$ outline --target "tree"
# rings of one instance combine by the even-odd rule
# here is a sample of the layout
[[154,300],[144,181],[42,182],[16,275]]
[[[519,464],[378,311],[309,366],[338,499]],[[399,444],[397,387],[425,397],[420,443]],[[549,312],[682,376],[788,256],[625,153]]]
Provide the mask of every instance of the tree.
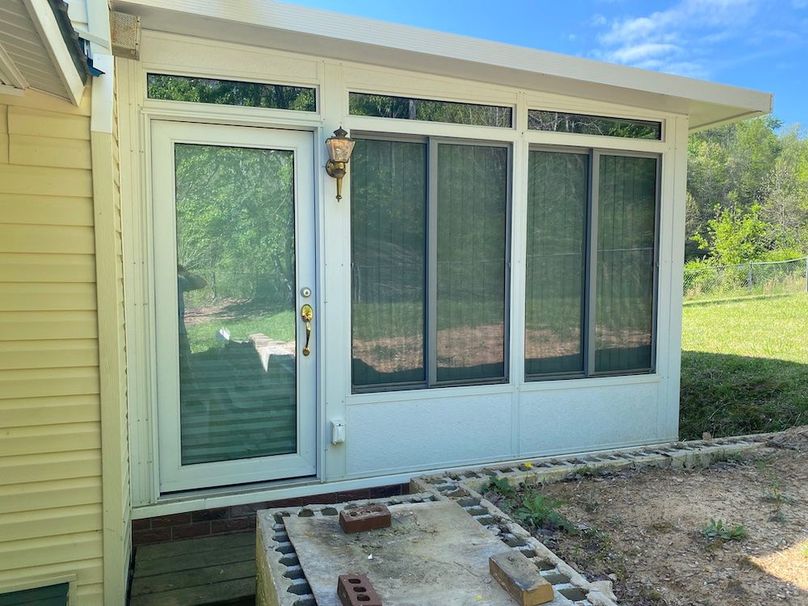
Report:
[[693,237],[702,249],[706,249],[714,262],[720,265],[735,265],[761,259],[770,248],[770,243],[767,237],[768,227],[767,223],[760,219],[760,205],[754,205],[748,211],[744,212],[737,208],[717,209],[717,216],[707,222],[707,237],[697,234]]
[[797,128],[779,134],[781,123],[770,115],[696,133],[689,137],[686,261],[706,257],[710,262],[725,263],[756,258],[793,258],[808,253],[808,143]]

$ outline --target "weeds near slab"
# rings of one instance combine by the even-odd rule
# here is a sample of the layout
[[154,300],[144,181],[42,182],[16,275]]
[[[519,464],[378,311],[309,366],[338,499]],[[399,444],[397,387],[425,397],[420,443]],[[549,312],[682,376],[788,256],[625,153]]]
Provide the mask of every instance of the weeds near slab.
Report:
[[700,531],[703,538],[710,542],[725,541],[740,541],[748,538],[748,533],[743,525],[730,525],[720,519],[711,519]]
[[558,510],[562,502],[535,492],[529,492],[524,497],[521,504],[515,511],[515,516],[519,521],[536,529],[541,528],[549,530],[559,529],[569,533],[577,532],[575,526],[562,514]]
[[491,478],[491,479],[487,486],[484,487],[483,492],[494,492],[507,499],[514,497],[516,493],[515,489],[510,484],[506,478],[499,477]]

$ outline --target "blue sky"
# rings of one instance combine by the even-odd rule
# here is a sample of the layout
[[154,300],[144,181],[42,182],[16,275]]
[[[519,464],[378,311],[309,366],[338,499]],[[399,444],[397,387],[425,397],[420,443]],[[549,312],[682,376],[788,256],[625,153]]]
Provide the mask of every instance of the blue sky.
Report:
[[720,82],[774,93],[774,115],[788,124],[808,125],[808,0],[569,0],[562,2],[555,0],[353,0],[338,2],[331,0],[293,0],[297,4],[472,36]]

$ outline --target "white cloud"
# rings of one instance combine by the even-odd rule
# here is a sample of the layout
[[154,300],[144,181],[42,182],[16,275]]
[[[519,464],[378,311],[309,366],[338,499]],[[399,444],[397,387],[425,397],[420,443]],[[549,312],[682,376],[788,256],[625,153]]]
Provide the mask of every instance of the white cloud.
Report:
[[616,62],[628,64],[633,64],[653,60],[654,58],[671,56],[680,53],[681,49],[677,46],[672,44],[654,43],[648,43],[623,46],[611,52],[610,57]]
[[[596,37],[600,47],[592,54],[597,58],[607,61],[695,77],[708,77],[712,46],[739,36],[754,19],[763,0],[679,0],[666,9],[653,12],[647,15],[617,18],[610,20],[592,20],[593,25],[598,29],[604,30]],[[808,0],[792,0],[807,3]]]

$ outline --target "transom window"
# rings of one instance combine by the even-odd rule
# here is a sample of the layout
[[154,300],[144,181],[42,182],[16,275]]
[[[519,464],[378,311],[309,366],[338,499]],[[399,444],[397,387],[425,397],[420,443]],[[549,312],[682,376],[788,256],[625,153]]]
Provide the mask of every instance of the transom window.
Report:
[[640,139],[662,140],[662,122],[622,118],[531,109],[528,113],[528,129],[537,130]]
[[476,144],[439,140],[399,140],[359,138],[351,161],[352,377],[354,392],[507,381],[507,275],[510,147],[500,144]]
[[316,112],[316,89],[307,87],[185,76],[154,73],[148,73],[147,78],[147,97],[152,99],[203,103]]
[[478,104],[386,95],[351,92],[349,96],[349,113],[353,115],[438,122],[482,126],[511,128],[513,124],[513,111],[511,107]]

